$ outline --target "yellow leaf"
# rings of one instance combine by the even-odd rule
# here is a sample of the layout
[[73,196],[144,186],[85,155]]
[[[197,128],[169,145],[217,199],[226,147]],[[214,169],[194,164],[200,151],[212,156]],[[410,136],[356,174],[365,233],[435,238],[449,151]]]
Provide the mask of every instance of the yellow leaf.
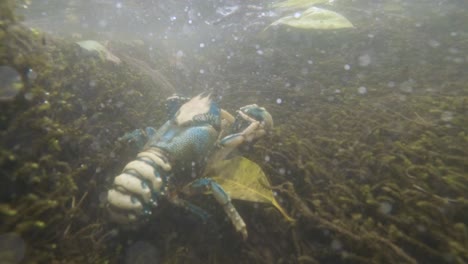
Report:
[[210,177],[223,187],[232,199],[243,200],[252,202],[269,203],[276,207],[283,216],[289,221],[294,221],[284,210],[275,199],[268,180],[262,169],[255,163],[243,157],[236,157],[229,160],[225,160],[218,162],[209,168],[206,177]]

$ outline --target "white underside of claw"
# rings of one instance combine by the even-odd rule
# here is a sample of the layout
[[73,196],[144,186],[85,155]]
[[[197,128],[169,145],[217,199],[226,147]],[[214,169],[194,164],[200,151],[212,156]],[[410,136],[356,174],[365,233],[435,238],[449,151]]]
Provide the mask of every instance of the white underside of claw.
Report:
[[138,153],[137,157],[143,157],[147,158],[151,160],[162,168],[166,171],[170,171],[171,169],[171,165],[168,163],[163,161],[163,157],[162,159],[161,156],[163,154],[158,153],[157,151],[153,149],[152,151],[151,149],[146,151]]
[[114,179],[114,187],[108,191],[107,198],[109,205],[109,209],[110,217],[116,222],[126,224],[137,220],[137,216],[143,213],[143,204],[149,204],[156,205],[152,198],[153,192],[160,193],[163,186],[163,181],[159,173],[171,170],[170,164],[166,160],[168,159],[159,150],[150,148],[138,154],[138,159],[128,163],[123,170],[123,172]]
[[179,110],[176,114],[176,123],[179,125],[183,125],[183,124],[193,120],[194,117],[198,115],[208,113],[211,104],[211,100],[209,94],[208,96],[199,95],[195,97],[194,97],[189,101],[182,105]]
[[147,184],[145,188],[145,186],[140,179],[135,176],[126,173],[122,173],[114,179],[114,185],[121,187],[127,190],[128,192],[136,194],[142,198],[144,202],[149,202],[151,198],[151,190]]
[[155,168],[152,166],[148,164],[143,161],[137,160],[131,162],[126,165],[123,171],[127,171],[132,170],[136,171],[139,175],[150,182],[154,191],[158,191],[161,189],[162,183],[162,179],[158,176],[155,173]]
[[121,209],[132,210],[140,210],[142,209],[142,205],[139,200],[132,197],[131,195],[122,193],[122,192],[112,189],[107,192],[109,193],[108,194],[107,199],[110,204],[116,207]]

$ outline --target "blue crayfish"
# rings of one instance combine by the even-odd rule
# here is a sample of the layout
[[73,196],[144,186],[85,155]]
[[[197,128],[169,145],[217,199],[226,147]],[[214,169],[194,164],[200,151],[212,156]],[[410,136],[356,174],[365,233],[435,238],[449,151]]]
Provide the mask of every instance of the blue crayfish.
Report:
[[233,205],[229,196],[218,183],[211,179],[200,177],[195,174],[187,173],[187,169],[195,165],[204,168],[226,158],[232,151],[244,144],[250,144],[266,134],[273,126],[273,121],[271,116],[265,109],[254,104],[241,107],[235,117],[219,107],[209,94],[201,94],[191,99],[175,96],[167,98],[168,121],[157,130],[151,127],[144,129],[138,129],[122,137],[123,140],[134,141],[142,146],[142,150],[138,153],[137,158],[126,165],[121,174],[114,178],[113,186],[108,192],[107,196],[109,213],[113,220],[120,223],[132,223],[144,218],[151,213],[152,208],[156,207],[160,199],[166,199],[171,203],[184,208],[204,218],[208,215],[204,210],[181,198],[181,194],[188,196],[201,193],[211,192],[218,203],[222,205],[224,210],[236,229],[245,239],[248,235],[245,223]]

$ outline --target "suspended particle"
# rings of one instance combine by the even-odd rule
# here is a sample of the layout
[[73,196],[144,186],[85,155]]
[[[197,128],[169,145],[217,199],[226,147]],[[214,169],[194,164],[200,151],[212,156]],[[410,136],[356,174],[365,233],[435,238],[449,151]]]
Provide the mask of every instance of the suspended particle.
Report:
[[358,88],[358,93],[361,94],[366,94],[367,92],[367,88],[362,86]]

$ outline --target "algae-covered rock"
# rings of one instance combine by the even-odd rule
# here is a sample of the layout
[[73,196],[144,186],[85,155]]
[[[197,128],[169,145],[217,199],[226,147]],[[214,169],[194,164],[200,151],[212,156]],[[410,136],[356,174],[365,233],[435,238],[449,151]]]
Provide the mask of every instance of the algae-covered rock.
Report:
[[[22,257],[27,262],[68,262],[91,263],[107,261],[117,258],[115,247],[107,247],[110,232],[99,195],[105,192],[108,180],[125,160],[125,153],[132,150],[115,144],[116,139],[124,133],[158,118],[163,111],[162,103],[167,95],[146,75],[141,75],[128,66],[110,63],[95,56],[83,56],[84,51],[74,43],[48,35],[37,30],[32,30],[15,22],[16,19],[2,16],[0,26],[0,76],[2,80],[0,107],[0,174],[2,183],[0,189],[0,234],[13,234],[25,244],[26,250]],[[0,250],[4,260],[7,255],[16,260],[18,254],[3,246]],[[2,8],[2,14],[12,12],[13,4],[8,11]]]

